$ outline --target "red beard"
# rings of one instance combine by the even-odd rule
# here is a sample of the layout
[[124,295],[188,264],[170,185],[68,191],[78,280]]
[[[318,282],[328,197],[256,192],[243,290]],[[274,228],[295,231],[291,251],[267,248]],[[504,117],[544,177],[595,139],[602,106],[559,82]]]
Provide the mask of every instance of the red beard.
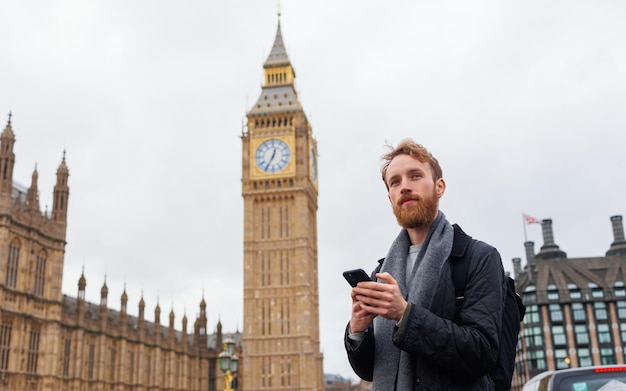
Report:
[[[408,195],[399,200],[399,202],[393,205],[393,210],[399,225],[406,229],[413,228],[429,227],[436,218],[438,209],[438,200],[433,190],[432,196],[423,197],[416,195]],[[415,202],[404,205],[402,204],[408,199],[415,200]]]

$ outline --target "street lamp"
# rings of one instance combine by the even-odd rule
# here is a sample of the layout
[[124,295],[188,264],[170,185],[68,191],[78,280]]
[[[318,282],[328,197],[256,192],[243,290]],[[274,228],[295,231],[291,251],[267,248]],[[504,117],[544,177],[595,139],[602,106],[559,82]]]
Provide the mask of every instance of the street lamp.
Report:
[[220,369],[224,373],[225,381],[225,391],[233,391],[232,387],[234,376],[238,370],[238,357],[234,354],[235,342],[229,335],[224,341],[224,350],[220,353],[218,357]]

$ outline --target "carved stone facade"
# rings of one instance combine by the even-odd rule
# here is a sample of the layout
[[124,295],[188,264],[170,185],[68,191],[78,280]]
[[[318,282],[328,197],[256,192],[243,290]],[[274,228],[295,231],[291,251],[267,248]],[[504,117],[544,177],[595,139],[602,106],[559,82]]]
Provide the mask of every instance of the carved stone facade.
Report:
[[295,87],[295,74],[284,47],[279,23],[273,47],[264,65],[264,78],[260,98],[247,114],[247,128],[242,135],[242,193],[244,201],[244,353],[245,367],[243,373],[245,383],[244,390],[322,390],[324,386],[322,355],[320,351],[317,246],[317,201],[318,197],[317,146],[311,127],[299,101]]
[[[108,289],[105,281],[101,289],[101,302],[97,304],[85,302],[86,279],[83,274],[79,280],[77,297],[62,295],[62,285],[69,192],[69,172],[64,155],[57,172],[52,211],[42,213],[39,206],[37,185],[38,173],[34,170],[30,187],[26,189],[13,182],[15,136],[10,118],[0,138],[0,391],[147,391],[220,390],[224,388],[224,380],[216,359],[223,349],[221,322],[217,323],[215,334],[207,334],[206,302],[202,298],[199,314],[189,334],[186,315],[182,320],[182,332],[174,329],[174,313],[170,312],[167,325],[161,323],[161,310],[157,303],[152,323],[145,319],[145,303],[141,297],[137,317],[127,314],[128,299],[125,290],[121,296],[121,311],[108,309]],[[232,337],[236,343],[236,352],[241,358],[241,334],[237,332]]]

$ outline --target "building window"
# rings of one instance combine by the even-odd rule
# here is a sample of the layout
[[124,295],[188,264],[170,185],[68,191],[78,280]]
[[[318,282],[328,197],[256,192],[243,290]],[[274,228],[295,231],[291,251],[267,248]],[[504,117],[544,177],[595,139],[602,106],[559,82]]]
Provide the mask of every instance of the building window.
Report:
[[563,313],[560,305],[558,304],[550,304],[549,307],[551,321],[555,323],[562,323],[563,321]]
[[564,329],[564,327],[560,325],[558,326],[552,326],[552,330],[554,345],[557,346],[566,346],[566,337]]
[[0,327],[0,371],[6,371],[8,368],[12,328],[12,321],[8,318],[4,318]]
[[546,363],[543,350],[536,351],[532,351],[528,353],[529,361],[529,368],[531,372],[538,373],[546,369]]
[[595,316],[596,320],[607,320],[608,318],[608,314],[606,306],[606,303],[602,302],[594,302],[593,304]]
[[622,319],[626,319],[626,301],[618,301],[617,303],[616,301],[617,310],[617,314],[618,318]]
[[216,368],[216,360],[214,359],[210,359],[209,362],[209,368],[208,366],[209,374],[208,372],[209,379],[209,383],[208,387],[209,391],[216,391],[216,381],[217,377]]
[[524,319],[524,323],[525,325],[529,325],[537,323],[540,323],[540,320],[538,306],[533,304],[528,306],[527,309]]
[[114,382],[115,380],[115,371],[116,351],[115,347],[111,347],[110,350],[109,374],[109,377],[110,381]]
[[557,286],[552,284],[547,286],[547,296],[548,300],[552,301],[559,300],[559,295]]
[[609,326],[608,324],[598,324],[597,327],[598,338],[598,342],[601,344],[610,344],[611,342],[611,335],[610,331]]
[[146,369],[145,373],[146,375],[145,384],[149,386],[153,384],[152,377],[152,363],[151,365],[152,360],[151,353],[151,349],[149,349],[146,354],[145,359],[146,365]]
[[565,349],[556,349],[555,352],[555,361],[557,369],[564,369],[569,368],[569,358],[567,355],[567,350]]
[[542,332],[541,327],[529,327],[524,329],[524,337],[528,348],[538,348],[543,349],[543,336]]
[[40,335],[40,330],[38,325],[34,325],[30,332],[30,336],[27,354],[27,373],[33,374],[37,373],[38,354]]
[[594,298],[602,298],[604,297],[604,293],[601,287],[600,287],[596,284],[592,282],[591,281],[588,285],[591,290],[593,299]]
[[588,345],[589,343],[589,335],[587,330],[587,326],[583,324],[579,324],[574,326],[575,335],[576,339],[576,343],[579,345]]
[[581,303],[572,303],[572,313],[574,321],[579,322],[583,322],[587,320],[586,314],[584,309],[584,305]]
[[18,265],[20,249],[18,243],[12,243],[9,248],[9,253],[8,258],[6,280],[6,286],[10,288],[16,288],[16,284],[18,271]]
[[579,287],[574,284],[568,284],[567,287],[569,291],[570,297],[570,299],[574,300],[581,299],[582,297]]
[[616,281],[614,285],[614,295],[617,297],[626,297],[626,289],[625,285],[623,281]]
[[522,295],[523,302],[528,305],[532,303],[533,303],[537,302],[536,287],[533,285],[528,285],[530,286],[526,287]]
[[71,350],[71,339],[66,337],[64,345],[63,367],[63,376],[65,377],[69,377],[70,358]]
[[593,362],[591,357],[589,348],[580,348],[577,353],[578,355],[579,366],[581,367],[592,366]]
[[[620,326],[620,334],[622,342],[622,343],[626,342],[626,323],[620,323],[619,328]],[[626,349],[624,349],[624,350],[626,354]]]
[[95,347],[94,343],[90,343],[88,346],[88,361],[87,376],[88,380],[93,380],[94,371],[95,351]]
[[129,382],[132,383],[133,383],[134,379],[133,375],[135,370],[135,356],[134,352],[129,352],[129,372],[128,370],[129,378]]
[[601,362],[602,365],[608,365],[615,364],[615,359],[614,355],[613,350],[612,348],[601,348],[600,350]]
[[44,254],[39,254],[36,259],[35,277],[34,288],[34,294],[38,296],[43,296],[44,290],[45,275],[46,263],[46,259]]

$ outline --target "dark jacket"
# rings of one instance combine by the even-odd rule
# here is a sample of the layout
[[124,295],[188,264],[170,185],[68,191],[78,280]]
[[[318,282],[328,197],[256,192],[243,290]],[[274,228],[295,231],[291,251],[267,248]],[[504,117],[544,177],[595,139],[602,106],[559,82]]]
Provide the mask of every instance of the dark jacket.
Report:
[[[492,390],[493,386],[487,374],[497,360],[505,284],[500,254],[492,246],[467,236],[459,227],[455,225],[452,253],[440,276],[440,282],[430,308],[426,309],[410,303],[402,320],[394,329],[392,341],[395,346],[411,354],[415,367],[414,390]],[[364,380],[371,381],[373,375],[375,331],[370,328],[359,345],[353,350],[353,341],[348,341],[347,327],[344,338],[350,364],[357,375]],[[451,262],[467,256],[470,261],[464,300],[461,309],[457,309],[454,285],[451,276]]]

